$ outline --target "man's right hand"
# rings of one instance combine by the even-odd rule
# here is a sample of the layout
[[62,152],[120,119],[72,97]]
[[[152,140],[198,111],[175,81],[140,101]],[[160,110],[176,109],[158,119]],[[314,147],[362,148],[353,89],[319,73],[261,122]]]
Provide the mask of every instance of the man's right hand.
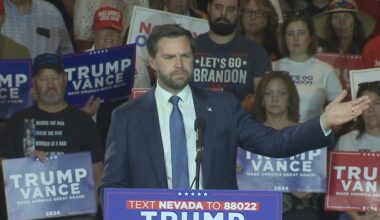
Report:
[[94,96],[91,96],[87,101],[83,107],[82,106],[82,111],[83,111],[90,115],[91,117],[95,115],[97,112],[99,108],[102,101],[99,97],[95,98]]
[[37,158],[43,162],[47,160],[46,154],[43,151],[35,150],[33,151],[32,151],[27,155],[26,156],[34,158]]

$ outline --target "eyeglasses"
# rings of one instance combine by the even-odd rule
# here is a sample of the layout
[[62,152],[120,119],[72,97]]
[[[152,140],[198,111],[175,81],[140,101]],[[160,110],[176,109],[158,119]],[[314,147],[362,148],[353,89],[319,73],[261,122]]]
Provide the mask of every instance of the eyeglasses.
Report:
[[252,17],[253,15],[257,18],[261,18],[268,17],[268,13],[264,11],[260,10],[243,9],[241,10],[242,16],[247,17]]

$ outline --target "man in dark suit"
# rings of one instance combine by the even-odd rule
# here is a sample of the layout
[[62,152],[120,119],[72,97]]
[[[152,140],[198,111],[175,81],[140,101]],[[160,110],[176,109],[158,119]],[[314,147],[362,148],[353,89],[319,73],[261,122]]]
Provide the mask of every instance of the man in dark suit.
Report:
[[[237,189],[235,169],[237,145],[254,153],[272,157],[284,157],[334,144],[330,127],[344,123],[359,115],[363,110],[367,108],[370,101],[368,97],[349,102],[339,103],[347,93],[344,92],[328,106],[323,114],[302,124],[277,131],[267,127],[253,120],[250,115],[240,108],[238,101],[230,94],[223,92],[213,92],[193,87],[188,84],[192,77],[194,41],[190,32],[176,25],[163,25],[154,29],[149,37],[147,46],[150,64],[157,74],[157,84],[151,91],[139,98],[124,104],[114,111],[110,129],[108,135],[104,170],[100,190],[102,196],[104,188],[111,187],[144,188],[190,188],[191,183],[195,176],[196,136],[194,129],[194,119],[203,118],[205,122],[204,133],[204,150],[202,154],[203,161],[201,169],[200,186],[204,189]],[[177,186],[175,173],[180,165],[173,161],[173,143],[172,118],[175,105],[168,101],[173,96],[181,97],[178,104],[183,120],[186,141],[185,150],[181,159],[186,162],[186,167],[179,175],[186,173],[187,179],[186,186]]]

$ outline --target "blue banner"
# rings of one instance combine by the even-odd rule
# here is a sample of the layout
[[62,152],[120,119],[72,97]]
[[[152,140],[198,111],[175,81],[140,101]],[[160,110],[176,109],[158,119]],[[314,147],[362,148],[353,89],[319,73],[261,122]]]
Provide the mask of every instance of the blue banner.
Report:
[[107,49],[96,50],[84,53],[67,55],[62,56],[65,69],[65,71],[68,75],[68,80],[65,99],[67,102],[73,105],[84,105],[90,96],[100,97],[102,99],[106,102],[115,100],[127,97],[131,92],[133,86],[135,71],[135,54],[136,49],[135,44],[125,46]]
[[247,152],[239,148],[239,151],[237,161],[237,177],[239,189],[248,190],[270,190],[288,192],[326,192],[326,148],[310,151],[286,158],[271,158],[258,155]]
[[281,192],[262,192],[248,191],[226,190],[177,190],[155,189],[113,189],[105,189],[104,204],[104,220],[124,219],[143,220],[246,220],[262,219],[269,220],[281,220],[282,213],[281,208]]
[[31,60],[0,60],[0,119],[4,119],[7,118],[14,113],[32,105],[32,100],[29,93],[31,86]]
[[84,153],[66,154],[50,158],[46,161],[42,162],[33,158],[25,158],[5,160],[2,161],[8,218],[9,220],[16,219],[28,219],[47,218],[92,213],[96,213],[96,205],[93,176],[92,169],[91,156],[89,152]]

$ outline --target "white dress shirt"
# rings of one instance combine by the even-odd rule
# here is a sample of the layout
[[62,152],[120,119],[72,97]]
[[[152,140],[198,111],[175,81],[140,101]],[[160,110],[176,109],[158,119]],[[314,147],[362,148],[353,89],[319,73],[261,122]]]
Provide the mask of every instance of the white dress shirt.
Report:
[[[176,95],[180,97],[178,105],[182,115],[184,123],[186,137],[187,149],[188,162],[189,178],[189,186],[192,182],[195,177],[196,169],[196,164],[195,160],[196,156],[196,133],[194,129],[194,122],[196,118],[195,110],[192,93],[190,87],[186,86],[181,92]],[[170,97],[173,95],[165,90],[157,83],[155,92],[155,96],[158,113],[159,122],[164,151],[165,163],[168,185],[169,189],[172,189],[172,173],[171,154],[171,150],[170,131],[169,126],[170,116],[173,106],[169,101]],[[202,179],[200,174],[200,188],[202,188]],[[191,188],[195,189],[195,185]]]

